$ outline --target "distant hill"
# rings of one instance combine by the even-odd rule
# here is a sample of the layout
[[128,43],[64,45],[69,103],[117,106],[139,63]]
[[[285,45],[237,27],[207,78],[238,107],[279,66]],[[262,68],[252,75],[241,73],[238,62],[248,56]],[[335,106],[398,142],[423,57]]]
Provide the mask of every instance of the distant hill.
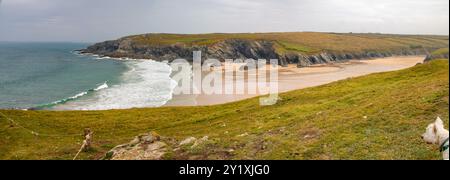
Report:
[[81,51],[85,53],[92,53],[104,56],[137,58],[141,59],[166,60],[170,61],[179,58],[192,59],[192,51],[203,51],[204,59],[211,58],[222,60],[227,59],[244,59],[248,58],[259,59],[279,59],[281,65],[292,64],[294,63],[300,66],[307,66],[313,64],[344,61],[351,59],[362,59],[384,57],[402,55],[426,55],[430,52],[443,48],[448,48],[449,44],[449,36],[417,35],[362,34],[317,33],[313,32],[293,32],[291,33],[217,34],[195,34],[191,35],[175,34],[149,34],[129,36],[117,40],[98,43]]

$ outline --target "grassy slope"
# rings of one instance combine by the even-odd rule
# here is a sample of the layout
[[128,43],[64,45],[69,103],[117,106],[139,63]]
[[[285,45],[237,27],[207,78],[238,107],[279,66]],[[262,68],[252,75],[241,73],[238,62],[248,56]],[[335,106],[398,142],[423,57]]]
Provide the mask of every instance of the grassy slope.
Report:
[[[436,147],[423,143],[419,137],[428,123],[432,122],[437,116],[442,116],[448,128],[449,110],[449,63],[442,60],[400,71],[376,74],[337,82],[327,85],[282,94],[282,99],[276,106],[260,107],[257,98],[229,104],[209,107],[189,107],[80,112],[14,111],[0,111],[23,125],[40,133],[58,135],[54,137],[36,137],[17,126],[13,126],[4,118],[0,116],[0,159],[71,159],[77,151],[82,140],[82,136],[60,136],[80,133],[84,128],[89,127],[95,131],[95,150],[81,155],[82,159],[93,159],[98,158],[115,145],[128,142],[136,135],[153,130],[164,136],[164,140],[170,143],[176,143],[190,136],[198,137],[209,136],[212,141],[193,150],[186,150],[182,153],[170,153],[167,158],[178,159],[182,158],[203,159],[441,159],[440,155]],[[247,132],[248,136],[238,137]],[[230,148],[236,151],[229,152]]]
[[164,45],[183,44],[188,46],[203,45],[210,45],[228,39],[270,40],[278,43],[279,52],[296,51],[301,53],[312,54],[322,51],[343,52],[385,51],[399,50],[406,49],[439,48],[448,47],[448,36],[429,36],[407,35],[364,34],[348,34],[326,33],[304,32],[294,32],[290,33],[266,33],[244,34],[195,34],[191,35],[173,34],[153,34],[130,36],[136,43],[144,45]]
[[448,56],[449,52],[449,48],[442,48],[437,50],[431,53],[433,54],[431,55],[435,56],[446,55],[447,54]]

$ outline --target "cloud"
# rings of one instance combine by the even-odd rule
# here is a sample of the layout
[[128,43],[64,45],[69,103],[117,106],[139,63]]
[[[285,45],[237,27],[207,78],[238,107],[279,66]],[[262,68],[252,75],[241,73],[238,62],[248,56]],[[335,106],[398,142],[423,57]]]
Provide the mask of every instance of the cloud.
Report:
[[91,42],[112,39],[127,35],[151,32],[182,33],[244,32],[291,31],[376,32],[406,34],[449,34],[449,0],[379,0],[375,1],[369,0],[242,0],[137,0],[130,1],[122,0],[82,0],[72,1],[50,0],[1,0],[2,2],[0,14],[0,40],[41,41],[87,41]]

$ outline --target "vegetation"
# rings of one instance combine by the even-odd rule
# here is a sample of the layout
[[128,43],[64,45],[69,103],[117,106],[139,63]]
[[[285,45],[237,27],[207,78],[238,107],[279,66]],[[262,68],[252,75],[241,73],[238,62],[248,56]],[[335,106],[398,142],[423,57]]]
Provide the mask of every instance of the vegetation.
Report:
[[282,47],[278,49],[285,52],[288,51],[292,51],[299,52],[307,54],[311,54],[319,52],[320,51],[309,48],[305,46],[294,43],[287,42],[282,41],[278,42],[281,46]]
[[432,56],[436,56],[447,55],[449,54],[449,48],[442,48],[437,50],[433,52],[432,51]]
[[375,34],[355,34],[351,33],[347,34],[329,33],[301,32],[294,32],[290,33],[261,33],[229,34],[194,34],[186,35],[180,34],[151,34],[131,36],[125,38],[130,38],[139,45],[172,45],[177,44],[187,46],[209,46],[228,39],[263,40],[273,41],[280,45],[278,51],[283,52],[293,51],[307,54],[321,51],[344,52],[355,52],[376,51],[380,52],[387,51],[393,51],[409,49],[438,49],[444,47],[448,47],[448,36],[441,36],[397,35]]
[[[275,106],[259,106],[258,98],[222,105],[201,107],[171,107],[123,110],[99,111],[74,111],[64,112],[0,110],[0,159],[72,159],[80,147],[83,139],[81,135],[84,128],[91,128],[94,132],[94,149],[80,155],[80,159],[98,159],[114,146],[128,142],[141,133],[156,131],[163,137],[163,141],[173,145],[191,136],[199,138],[209,136],[209,142],[194,149],[186,149],[181,152],[167,154],[167,159],[440,159],[441,155],[435,146],[425,144],[420,138],[426,126],[439,116],[444,119],[448,128],[449,110],[449,63],[444,60],[437,60],[432,62],[401,71],[382,73],[336,82],[328,85],[290,92],[281,95],[281,100]],[[41,135],[36,136],[29,129]]]

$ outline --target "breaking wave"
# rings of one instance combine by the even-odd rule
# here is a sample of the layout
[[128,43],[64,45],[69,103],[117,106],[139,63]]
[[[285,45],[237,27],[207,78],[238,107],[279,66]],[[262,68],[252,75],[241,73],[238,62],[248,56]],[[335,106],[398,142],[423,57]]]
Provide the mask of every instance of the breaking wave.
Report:
[[168,64],[149,60],[135,60],[131,61],[124,61],[129,68],[129,70],[122,75],[120,84],[109,87],[106,83],[94,89],[92,96],[86,97],[85,95],[92,91],[75,96],[68,101],[65,100],[57,103],[54,109],[59,110],[99,110],[124,109],[150,107],[159,107],[165,105],[172,97],[173,91],[177,84],[170,76],[172,72],[171,68]]
[[105,89],[109,87],[107,83],[108,82],[103,82],[105,83],[101,84],[95,88],[87,90],[87,91],[82,92],[70,97],[60,100],[47,104],[36,107],[30,109],[41,109],[48,108],[62,104],[68,103],[68,102],[76,100],[84,96],[94,92],[99,91],[103,89]]

